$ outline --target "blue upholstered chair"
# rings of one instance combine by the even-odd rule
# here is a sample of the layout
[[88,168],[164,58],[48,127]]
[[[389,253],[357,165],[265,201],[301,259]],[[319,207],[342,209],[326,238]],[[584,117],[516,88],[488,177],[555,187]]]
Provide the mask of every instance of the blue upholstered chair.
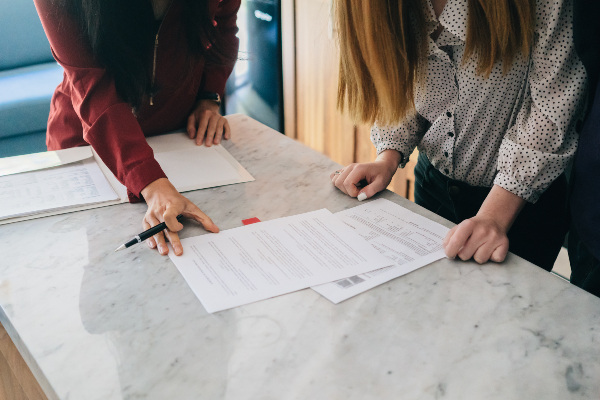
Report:
[[63,70],[54,60],[46,37],[32,0],[0,0],[0,157],[46,151],[45,135],[50,106],[51,97],[57,85],[62,81]]

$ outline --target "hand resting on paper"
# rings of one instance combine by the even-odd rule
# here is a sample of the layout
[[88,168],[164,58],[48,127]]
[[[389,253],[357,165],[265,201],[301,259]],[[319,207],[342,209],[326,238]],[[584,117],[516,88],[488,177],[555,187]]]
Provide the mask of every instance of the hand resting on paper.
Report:
[[443,242],[446,255],[450,258],[457,257],[465,261],[473,258],[477,263],[482,264],[488,261],[501,262],[505,259],[509,249],[509,241],[507,234],[518,215],[526,203],[523,199],[499,186],[494,185],[475,217],[463,221],[449,231]]
[[228,140],[231,136],[231,132],[227,119],[219,114],[219,105],[211,100],[200,100],[193,111],[188,118],[187,128],[187,132],[190,139],[195,139],[197,145],[201,146],[203,143],[210,148],[213,144],[218,145],[222,139]]
[[148,245],[151,249],[158,248],[160,255],[167,255],[169,251],[165,241],[165,235],[171,244],[176,255],[184,254],[177,232],[181,230],[184,226],[175,218],[180,214],[187,218],[194,219],[203,225],[205,229],[211,232],[218,233],[219,229],[208,216],[201,211],[196,205],[178,192],[168,179],[164,178],[160,178],[148,185],[142,190],[142,194],[148,205],[148,209],[143,220],[143,229],[146,230],[163,222],[166,222],[168,229],[158,234],[147,240]]
[[[401,159],[401,155],[398,151],[389,149],[382,152],[374,162],[356,164],[351,164],[341,170],[336,174],[338,171],[331,173],[330,177],[333,184],[344,193],[352,197],[356,197],[363,192],[366,198],[370,198],[387,187],[391,181],[397,169]],[[360,181],[366,181],[367,185],[359,189]]]
[[[481,264],[488,261],[501,262],[505,259],[509,249],[507,233],[526,202],[512,193],[498,186],[494,186],[475,217],[465,220],[449,231],[443,242],[446,255],[450,258],[459,258],[463,260],[468,260],[472,259]],[[358,197],[362,192],[368,199],[388,186],[401,160],[401,156],[398,151],[389,149],[382,152],[373,163],[351,164],[339,171],[339,175],[334,172],[330,176],[332,182],[338,189],[352,197]],[[368,183],[365,187],[359,188],[362,179]]]

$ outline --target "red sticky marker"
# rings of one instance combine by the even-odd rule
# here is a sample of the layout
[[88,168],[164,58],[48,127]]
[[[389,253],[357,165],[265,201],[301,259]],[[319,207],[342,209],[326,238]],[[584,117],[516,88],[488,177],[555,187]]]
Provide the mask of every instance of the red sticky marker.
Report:
[[253,218],[242,220],[242,222],[244,225],[248,225],[256,223],[261,222],[258,218],[255,217]]

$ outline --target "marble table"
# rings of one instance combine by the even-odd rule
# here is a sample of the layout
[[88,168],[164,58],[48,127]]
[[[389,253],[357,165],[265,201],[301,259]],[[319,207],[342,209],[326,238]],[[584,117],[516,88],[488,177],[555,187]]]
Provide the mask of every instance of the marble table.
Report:
[[[139,230],[145,204],[127,204],[0,226],[0,319],[49,399],[89,400],[152,399],[302,400],[433,399],[598,399],[600,392],[600,300],[511,254],[503,264],[480,264],[444,259],[335,306],[310,289],[214,314],[207,313],[170,260],[142,246],[114,254],[113,249]],[[233,116],[234,138],[224,145],[257,180],[253,182],[187,193],[222,229],[241,226],[241,220],[252,217],[266,220],[326,208],[335,213],[359,204],[331,186],[328,174],[339,166],[316,152],[244,116]],[[389,191],[379,195],[445,225],[450,223]],[[202,228],[188,223],[181,237],[203,234]]]

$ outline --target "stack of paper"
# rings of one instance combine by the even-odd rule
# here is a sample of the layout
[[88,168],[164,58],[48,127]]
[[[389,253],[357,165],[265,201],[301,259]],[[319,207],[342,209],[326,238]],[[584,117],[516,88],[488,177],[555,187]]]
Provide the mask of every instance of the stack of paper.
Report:
[[389,201],[380,199],[335,215],[326,210],[322,210],[250,225],[213,234],[208,234],[181,240],[185,254],[176,257],[172,250],[169,255],[207,311],[211,313],[311,287],[327,298],[336,303],[444,257],[442,241],[448,229]]
[[175,256],[171,250],[169,255],[207,311],[211,313],[310,287],[319,284],[366,272],[389,265],[389,261],[326,209],[308,213],[250,225],[221,232],[217,234],[209,234],[181,240],[184,251],[183,256]]
[[374,248],[393,263],[389,267],[350,277],[334,282],[312,287],[317,292],[336,304],[374,287],[415,270],[445,257],[442,242],[449,229],[424,217],[385,199],[379,199],[335,214],[340,220],[350,227]]
[[86,204],[94,204],[115,200],[119,198],[92,158],[63,166],[6,176],[0,176],[0,219],[33,215],[48,211],[56,211]]
[[[123,203],[128,201],[127,189],[120,183],[90,146],[26,155],[0,159],[0,224],[15,222],[28,219]],[[147,138],[155,154],[155,158],[177,190],[181,192],[226,185],[254,181],[253,177],[220,145],[210,147],[198,146],[183,133],[175,133]]]

